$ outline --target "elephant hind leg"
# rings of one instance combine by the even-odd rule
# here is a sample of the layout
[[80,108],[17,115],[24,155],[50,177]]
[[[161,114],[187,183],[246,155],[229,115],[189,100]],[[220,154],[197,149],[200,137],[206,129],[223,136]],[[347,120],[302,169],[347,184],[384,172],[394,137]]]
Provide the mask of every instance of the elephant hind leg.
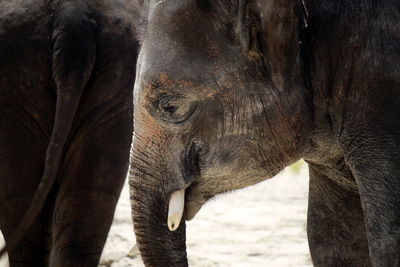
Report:
[[[10,267],[20,267],[24,266],[37,267],[47,266],[49,259],[51,240],[51,223],[52,209],[51,204],[46,204],[36,220],[35,220],[27,234],[23,238],[12,250],[8,252]],[[9,212],[2,210],[2,216],[7,217],[7,221],[3,220],[0,220],[0,227],[7,243],[8,240],[13,238],[14,229],[14,225],[18,222],[26,207],[33,197],[31,194],[29,197],[21,198],[16,201],[9,201],[6,203],[8,208],[7,209]],[[20,216],[15,216],[15,212],[21,205],[25,205],[25,208],[20,209],[22,213]],[[24,204],[23,202],[28,202]]]
[[336,184],[314,165],[310,164],[310,186],[309,197],[308,220],[307,228],[310,250],[314,266],[333,267],[339,266],[344,267],[367,267],[372,265],[369,257],[368,244],[362,209],[359,196],[357,193],[347,190]]
[[[25,117],[14,117],[0,110],[0,156],[0,228],[4,236],[6,243],[14,239],[15,227],[21,220],[27,209],[31,203],[39,183],[43,165],[46,145],[39,141],[42,139],[33,134],[21,124],[15,122],[27,120]],[[53,210],[54,197],[58,188],[54,187],[45,203],[42,210],[27,233],[15,247],[8,252],[11,267],[28,266],[46,266],[48,261],[49,247],[51,240],[51,221]]]
[[67,158],[60,174],[61,184],[56,200],[53,218],[53,238],[50,265],[55,267],[74,266],[91,267],[97,266],[113,219],[114,212],[127,172],[130,143],[132,130],[130,125],[131,121],[130,112],[119,112],[105,123],[92,126],[86,134],[84,128],[79,132],[67,153]]

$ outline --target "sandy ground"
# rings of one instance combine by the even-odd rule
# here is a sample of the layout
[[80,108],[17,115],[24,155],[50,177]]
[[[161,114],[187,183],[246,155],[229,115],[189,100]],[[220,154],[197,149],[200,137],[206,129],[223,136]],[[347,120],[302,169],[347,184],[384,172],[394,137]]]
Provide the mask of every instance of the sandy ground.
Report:
[[[189,264],[195,267],[218,266],[259,267],[299,267],[312,266],[306,236],[306,223],[308,180],[307,168],[303,166],[297,173],[287,169],[274,178],[254,186],[232,193],[218,197],[206,205],[193,220],[187,223],[187,240]],[[127,253],[135,242],[131,224],[128,187],[125,185],[119,202],[112,227],[105,247],[100,266],[105,267],[140,267],[144,265],[137,253],[132,257],[127,257]],[[3,267],[8,265],[2,260],[0,266]]]

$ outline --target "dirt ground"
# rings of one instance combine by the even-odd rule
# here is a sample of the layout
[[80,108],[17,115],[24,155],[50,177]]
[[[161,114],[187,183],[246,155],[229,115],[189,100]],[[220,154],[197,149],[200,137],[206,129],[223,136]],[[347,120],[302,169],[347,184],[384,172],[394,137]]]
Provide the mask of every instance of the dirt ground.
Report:
[[[220,266],[245,267],[301,267],[312,266],[306,236],[306,223],[308,180],[307,168],[304,166],[297,168],[297,173],[287,169],[274,178],[254,186],[218,197],[206,205],[193,220],[187,223],[187,240],[189,264],[194,267]],[[132,258],[126,255],[135,242],[132,229],[128,187],[125,185],[119,202],[112,227],[101,260],[100,267],[140,267],[144,265],[136,252]],[[7,266],[3,259],[0,263],[0,267]]]

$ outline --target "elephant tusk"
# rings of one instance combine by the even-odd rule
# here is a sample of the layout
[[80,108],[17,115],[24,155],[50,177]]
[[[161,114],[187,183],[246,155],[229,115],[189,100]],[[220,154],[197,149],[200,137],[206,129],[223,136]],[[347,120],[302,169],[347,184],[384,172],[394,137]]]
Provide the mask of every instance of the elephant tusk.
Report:
[[183,213],[184,209],[185,195],[185,191],[186,190],[182,189],[171,194],[170,201],[169,199],[168,218],[168,222],[167,220],[168,227],[170,231],[175,231],[179,226]]

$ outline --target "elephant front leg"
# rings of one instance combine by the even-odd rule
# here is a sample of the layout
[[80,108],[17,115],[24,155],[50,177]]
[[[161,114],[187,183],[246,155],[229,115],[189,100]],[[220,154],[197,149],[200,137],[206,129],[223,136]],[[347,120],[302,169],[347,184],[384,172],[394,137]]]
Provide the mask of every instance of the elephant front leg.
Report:
[[314,266],[329,267],[334,267],[338,266],[345,267],[367,267],[371,265],[368,253],[368,247],[367,236],[365,231],[363,214],[358,194],[340,186],[333,181],[334,177],[330,177],[317,165],[310,164],[310,186],[309,197],[308,220],[307,228],[310,250]]
[[[352,156],[350,160],[359,188],[365,219],[370,251],[371,260],[374,266],[379,267],[396,267],[400,266],[400,168],[400,160],[394,160],[384,156],[380,155],[375,152],[375,154],[359,156],[355,160]],[[393,155],[399,154],[396,150]]]

